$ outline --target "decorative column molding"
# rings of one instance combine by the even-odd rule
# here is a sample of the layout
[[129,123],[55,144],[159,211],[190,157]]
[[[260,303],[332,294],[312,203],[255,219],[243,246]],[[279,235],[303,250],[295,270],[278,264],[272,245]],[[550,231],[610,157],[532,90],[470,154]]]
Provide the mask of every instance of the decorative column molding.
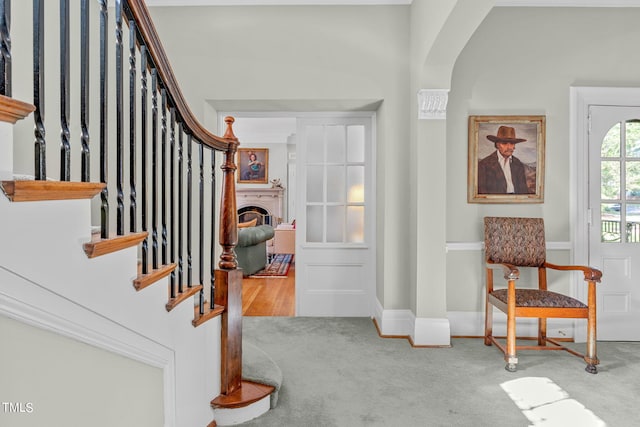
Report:
[[448,100],[448,95],[449,89],[420,89],[417,95],[418,99],[418,119],[446,120],[446,108]]

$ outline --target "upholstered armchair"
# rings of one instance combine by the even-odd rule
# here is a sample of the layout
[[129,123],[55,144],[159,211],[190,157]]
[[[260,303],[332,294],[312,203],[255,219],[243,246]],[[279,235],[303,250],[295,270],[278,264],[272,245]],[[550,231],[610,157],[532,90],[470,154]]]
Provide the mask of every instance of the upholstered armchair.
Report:
[[238,242],[235,249],[238,265],[242,270],[244,276],[249,276],[263,269],[267,264],[267,241],[274,237],[274,229],[269,225],[260,225],[258,226],[238,228]]
[[[596,283],[600,282],[602,273],[597,269],[584,266],[564,266],[551,264],[546,261],[546,251],[544,225],[542,218],[485,217],[484,222],[485,252],[486,262],[486,292],[485,335],[484,340],[486,345],[495,344],[502,352],[507,363],[505,369],[515,372],[518,361],[516,353],[518,349],[537,350],[564,350],[583,359],[587,363],[586,372],[597,374],[596,366],[599,362],[596,353]],[[557,340],[547,336],[547,318],[587,318],[587,332],[586,355],[567,347]],[[586,303],[569,296],[547,290],[547,269],[566,271],[577,271],[582,273],[588,290]],[[520,317],[538,318],[537,346],[516,344],[516,319]],[[495,337],[492,330],[493,318],[493,306],[507,314],[507,328],[506,345]],[[522,266],[537,269],[538,277],[537,288],[527,288],[516,286]],[[507,286],[499,289],[494,288],[494,269],[502,270]]]

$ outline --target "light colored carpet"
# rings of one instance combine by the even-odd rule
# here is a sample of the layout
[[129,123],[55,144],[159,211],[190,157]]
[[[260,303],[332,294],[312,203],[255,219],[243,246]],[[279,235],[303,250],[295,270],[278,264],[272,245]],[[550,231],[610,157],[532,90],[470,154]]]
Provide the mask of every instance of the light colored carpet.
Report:
[[[521,411],[501,387],[502,383],[523,377],[547,377],[601,419],[610,427],[638,426],[637,404],[640,398],[640,343],[598,342],[598,355],[601,361],[598,375],[586,374],[582,360],[565,352],[520,352],[518,372],[514,373],[505,372],[502,356],[497,348],[484,346],[482,339],[453,339],[451,349],[411,348],[407,340],[380,338],[371,319],[363,318],[244,317],[244,337],[270,356],[282,370],[283,380],[277,407],[244,426],[317,427],[393,426],[398,427],[427,426],[468,426],[523,427],[531,425]],[[583,350],[583,344],[576,344],[576,348]]]

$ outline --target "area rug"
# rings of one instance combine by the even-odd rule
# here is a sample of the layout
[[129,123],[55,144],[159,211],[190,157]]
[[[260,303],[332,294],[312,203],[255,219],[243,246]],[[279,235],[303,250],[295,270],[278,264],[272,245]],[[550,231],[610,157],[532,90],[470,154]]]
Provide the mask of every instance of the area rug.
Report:
[[293,259],[293,254],[275,254],[270,264],[269,263],[265,268],[248,277],[258,277],[263,278],[267,277],[278,278],[287,277],[290,266]]

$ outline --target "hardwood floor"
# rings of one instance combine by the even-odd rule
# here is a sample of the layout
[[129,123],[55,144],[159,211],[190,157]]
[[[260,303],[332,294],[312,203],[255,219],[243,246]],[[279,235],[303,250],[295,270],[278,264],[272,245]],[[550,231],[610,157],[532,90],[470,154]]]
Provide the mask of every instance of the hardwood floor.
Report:
[[295,316],[295,262],[290,267],[287,278],[244,278],[242,286],[243,316]]

